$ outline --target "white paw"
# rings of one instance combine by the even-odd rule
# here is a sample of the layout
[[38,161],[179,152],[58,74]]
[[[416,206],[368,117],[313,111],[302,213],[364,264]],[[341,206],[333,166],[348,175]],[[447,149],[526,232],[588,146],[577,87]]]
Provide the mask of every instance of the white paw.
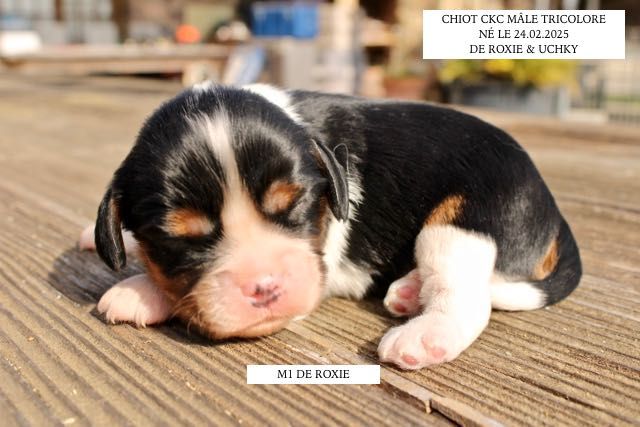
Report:
[[465,342],[455,318],[438,312],[432,312],[413,318],[405,324],[391,329],[384,335],[378,347],[378,353],[381,361],[392,363],[404,369],[418,369],[428,366],[450,361],[457,357],[472,342]]
[[422,282],[419,276],[418,270],[414,269],[408,274],[392,283],[389,288],[383,302],[385,307],[392,315],[397,317],[414,315],[420,311],[420,293],[422,286]]
[[172,316],[173,305],[145,273],[128,278],[115,285],[104,294],[96,307],[100,313],[104,313],[107,320],[112,323],[121,322],[130,322],[142,327],[152,324],[160,323]]

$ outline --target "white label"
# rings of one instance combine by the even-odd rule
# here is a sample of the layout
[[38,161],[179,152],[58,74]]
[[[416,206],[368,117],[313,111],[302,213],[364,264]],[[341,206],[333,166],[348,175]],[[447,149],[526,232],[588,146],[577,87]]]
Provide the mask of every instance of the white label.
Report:
[[247,384],[380,384],[380,365],[247,365]]
[[423,59],[611,59],[625,59],[625,10],[559,11],[555,10],[423,10]]

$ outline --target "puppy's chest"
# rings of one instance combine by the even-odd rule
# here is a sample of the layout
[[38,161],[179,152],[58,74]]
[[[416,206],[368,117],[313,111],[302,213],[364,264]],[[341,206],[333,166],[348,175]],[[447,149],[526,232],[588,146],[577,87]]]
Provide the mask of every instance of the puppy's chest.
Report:
[[335,296],[356,299],[360,299],[381,279],[387,284],[399,277],[398,273],[409,263],[413,263],[413,252],[412,247],[405,251],[405,246],[412,246],[415,237],[412,228],[401,222],[384,220],[395,216],[393,210],[389,210],[374,191],[368,190],[369,197],[366,196],[362,171],[356,172],[357,168],[352,164],[350,168],[351,173],[348,179],[350,204],[349,217],[346,221],[338,221],[332,215],[328,224],[323,251],[323,263],[325,267],[325,297]]
[[325,293],[325,297],[335,296],[358,299],[363,297],[373,282],[372,275],[376,273],[372,268],[361,262],[357,263],[348,258],[348,249],[350,236],[352,232],[352,221],[342,222],[332,219],[328,228],[324,251],[323,261],[326,268]]

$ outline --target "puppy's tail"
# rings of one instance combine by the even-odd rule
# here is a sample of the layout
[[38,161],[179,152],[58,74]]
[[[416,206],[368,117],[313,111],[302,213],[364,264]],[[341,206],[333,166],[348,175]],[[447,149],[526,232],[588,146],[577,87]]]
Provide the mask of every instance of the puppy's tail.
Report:
[[491,295],[492,307],[497,309],[514,311],[521,310],[532,310],[556,303],[568,296],[578,285],[582,274],[582,269],[579,251],[572,233],[567,223],[562,219],[557,237],[551,245],[551,249],[544,258],[542,268],[544,272],[544,264],[555,264],[544,278],[518,282],[509,282],[495,275],[491,284]]

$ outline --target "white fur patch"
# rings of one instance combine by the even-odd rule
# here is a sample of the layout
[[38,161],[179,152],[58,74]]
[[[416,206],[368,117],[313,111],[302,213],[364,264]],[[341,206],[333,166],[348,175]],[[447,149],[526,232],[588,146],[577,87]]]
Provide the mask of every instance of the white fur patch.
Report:
[[230,192],[234,192],[241,189],[241,182],[231,138],[231,125],[228,117],[225,111],[220,110],[215,113],[214,118],[204,116],[198,119],[199,124],[204,132],[215,154],[223,168],[225,173],[227,186]]
[[293,120],[298,123],[302,122],[301,117],[296,112],[291,104],[291,100],[286,91],[270,85],[258,83],[256,84],[247,85],[242,87],[243,89],[259,95],[280,108]]
[[189,119],[194,132],[198,132],[206,138],[216,157],[219,161],[223,169],[226,183],[225,205],[229,204],[227,198],[239,197],[244,191],[241,181],[238,166],[232,144],[231,124],[226,111],[222,110],[217,110],[212,117],[202,115]]
[[539,309],[545,305],[545,296],[542,291],[536,288],[533,284],[526,282],[508,282],[498,275],[494,275],[492,279],[490,287],[492,307],[496,309],[512,311],[529,310]]
[[371,276],[375,272],[369,268],[357,265],[346,258],[346,250],[348,246],[351,223],[357,216],[357,208],[363,198],[363,191],[356,176],[351,176],[348,180],[350,207],[349,218],[345,221],[339,221],[332,215],[323,252],[324,254],[323,260],[327,268],[325,296],[336,296],[356,298],[362,298],[373,281]]

